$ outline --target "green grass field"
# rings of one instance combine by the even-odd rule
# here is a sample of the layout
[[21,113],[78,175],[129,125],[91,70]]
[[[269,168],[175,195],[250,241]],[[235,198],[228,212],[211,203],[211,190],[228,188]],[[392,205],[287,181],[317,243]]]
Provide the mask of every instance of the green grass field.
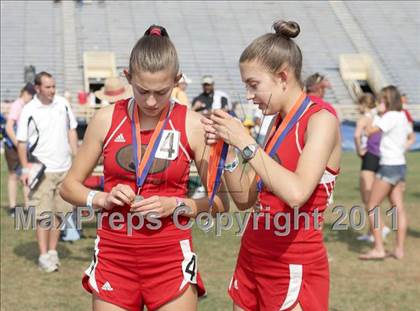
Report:
[[[403,260],[387,259],[382,262],[362,262],[357,259],[359,252],[367,250],[370,245],[356,241],[356,236],[361,233],[353,230],[339,231],[331,231],[332,224],[337,218],[338,214],[332,214],[331,209],[326,212],[325,240],[331,260],[330,265],[331,279],[330,310],[419,310],[420,300],[420,153],[410,153],[408,157],[408,175],[405,205],[409,216],[409,227],[406,245],[406,256]],[[50,274],[42,274],[37,267],[38,250],[34,231],[15,231],[13,220],[6,215],[6,210],[1,208],[1,310],[90,310],[90,297],[81,287],[81,275],[90,263],[95,235],[94,224],[84,225],[85,238],[72,244],[60,242],[59,249],[62,265],[59,272]],[[240,241],[233,230],[223,233],[221,237],[216,237],[214,230],[206,233],[195,229],[194,234],[194,245],[199,258],[199,267],[207,288],[208,296],[200,301],[199,310],[231,310],[231,302],[226,292],[235,264]],[[346,153],[343,158],[341,174],[336,187],[334,206],[341,205],[348,209],[352,206],[360,204],[358,181],[359,160],[354,154]],[[7,207],[5,163],[1,157],[1,207]],[[391,250],[395,233],[392,233],[386,247]],[[388,209],[388,205],[384,203],[383,210]],[[390,225],[390,216],[385,219]]]

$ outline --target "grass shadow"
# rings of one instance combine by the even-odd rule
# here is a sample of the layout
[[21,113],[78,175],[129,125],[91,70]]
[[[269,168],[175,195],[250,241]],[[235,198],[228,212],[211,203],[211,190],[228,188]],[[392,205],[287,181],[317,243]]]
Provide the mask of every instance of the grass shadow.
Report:
[[[14,249],[14,252],[17,256],[26,258],[26,259],[35,263],[39,262],[38,261],[39,252],[38,247],[38,243],[35,241],[31,241],[33,242],[28,242],[17,245]],[[68,247],[59,243],[57,247],[57,252],[59,253],[60,259],[69,258],[71,257],[71,252]],[[86,261],[86,258],[82,259]]]
[[[38,245],[36,241],[29,242],[20,244],[14,248],[14,252],[17,256],[22,257],[37,264],[38,262],[38,258],[39,254]],[[72,252],[64,243],[60,242],[57,247],[57,251],[59,255],[60,259],[72,260],[85,262],[91,260],[93,252],[93,247],[87,247],[83,248],[82,254],[86,254],[86,256],[72,255]]]
[[366,242],[358,241],[357,238],[360,234],[359,231],[349,228],[346,230],[333,230],[333,223],[325,223],[323,228],[324,234],[324,240],[326,243],[331,242],[340,242],[348,244],[348,250],[353,251],[351,252],[359,253],[367,246]]
[[415,238],[420,238],[420,231],[415,230],[408,228],[407,232],[407,236],[408,235]]

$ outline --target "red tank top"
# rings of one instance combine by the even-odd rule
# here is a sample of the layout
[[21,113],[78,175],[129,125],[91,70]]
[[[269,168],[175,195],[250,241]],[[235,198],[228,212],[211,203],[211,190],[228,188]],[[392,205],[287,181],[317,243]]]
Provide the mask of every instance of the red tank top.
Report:
[[[337,116],[333,107],[326,103],[313,103],[290,131],[277,151],[274,160],[287,169],[293,172],[296,170],[300,155],[305,144],[305,134],[308,123],[312,115],[324,109]],[[320,212],[324,211],[332,193],[335,183],[335,177],[339,173],[327,167],[320,182],[306,203],[300,207],[300,211],[307,211],[312,212],[316,207]],[[270,208],[273,213],[278,212],[290,211],[290,207],[278,197],[269,191],[265,186],[259,196],[260,203],[264,206],[270,206]]]
[[[332,197],[335,181],[338,171],[333,171],[327,167],[319,183],[306,203],[298,209],[300,213],[305,213],[309,215],[309,225],[306,230],[304,216],[297,217],[294,210],[278,197],[265,187],[259,195],[262,212],[269,215],[259,217],[257,221],[258,229],[252,228],[256,225],[251,217],[242,241],[246,245],[255,252],[281,258],[286,261],[298,260],[303,263],[312,260],[324,251],[322,244],[323,237],[321,230],[315,230],[313,213],[316,208],[320,214],[324,211]],[[287,169],[293,172],[296,170],[299,158],[305,144],[305,134],[310,117],[314,114],[324,109],[337,116],[333,107],[325,102],[313,102],[293,128],[289,132],[277,151],[274,160]],[[287,235],[285,228],[288,220],[290,231]],[[270,229],[265,229],[268,216],[270,224]],[[274,222],[276,213],[278,225],[276,229]],[[322,213],[318,217],[320,225],[322,222]]]
[[[180,134],[178,156],[173,160],[155,158],[148,175],[139,193],[145,198],[155,195],[166,196],[186,197],[188,190],[189,168],[193,153],[188,142],[185,128],[187,107],[179,104],[175,103],[166,126],[164,130],[177,130]],[[137,186],[135,180],[135,168],[132,143],[132,133],[130,116],[128,112],[129,99],[115,102],[111,126],[105,138],[103,150],[104,162],[104,192],[110,192],[112,188],[118,184],[129,185],[137,194]],[[132,236],[127,236],[127,217],[130,207],[126,205],[122,207],[116,206],[108,213],[119,212],[125,217],[120,230],[111,228],[108,214],[104,216],[102,222],[102,229],[98,230],[98,235],[114,239],[122,236],[127,237],[126,241],[145,238],[150,241],[155,237],[161,239],[168,239],[184,237],[189,237],[191,230],[183,230],[176,228],[171,216],[161,219],[162,225],[159,230],[152,230],[144,226],[137,230],[132,229]],[[141,130],[142,156],[145,151],[152,135],[154,130]],[[184,217],[179,217],[180,224],[186,224],[188,219]],[[134,217],[134,224],[139,224]]]

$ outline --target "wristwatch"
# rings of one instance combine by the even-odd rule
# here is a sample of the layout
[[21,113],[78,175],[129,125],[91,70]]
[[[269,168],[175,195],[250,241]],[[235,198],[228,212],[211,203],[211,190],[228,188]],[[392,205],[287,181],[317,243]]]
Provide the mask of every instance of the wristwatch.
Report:
[[241,155],[244,160],[244,162],[247,162],[251,160],[255,155],[258,149],[259,145],[257,144],[251,144],[247,146],[242,150],[241,151]]

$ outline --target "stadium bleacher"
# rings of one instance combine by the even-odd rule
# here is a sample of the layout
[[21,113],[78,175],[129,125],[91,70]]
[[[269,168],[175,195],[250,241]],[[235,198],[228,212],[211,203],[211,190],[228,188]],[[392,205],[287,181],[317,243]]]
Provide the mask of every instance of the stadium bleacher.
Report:
[[[84,51],[113,51],[116,55],[117,68],[120,72],[127,65],[130,49],[151,23],[163,24],[168,30],[179,52],[182,69],[193,81],[188,90],[190,98],[200,93],[200,77],[205,74],[212,74],[216,81],[216,87],[230,93],[233,99],[244,95],[244,88],[239,76],[238,59],[241,52],[252,39],[269,30],[273,21],[279,18],[299,21],[302,31],[297,40],[304,52],[304,77],[316,71],[327,75],[333,86],[326,96],[326,100],[335,104],[351,104],[352,100],[338,70],[339,55],[343,53],[356,53],[368,51],[382,69],[389,82],[397,85],[406,93],[412,103],[420,103],[418,88],[420,84],[420,48],[418,30],[420,22],[419,5],[415,1],[381,2],[364,2],[362,6],[356,2],[231,2],[225,1],[183,2],[87,1],[80,3],[73,1],[54,2],[50,1],[1,1],[1,101],[14,99],[23,83],[23,66],[32,64],[36,69],[50,71],[56,77],[58,92],[69,90],[75,99],[78,91],[83,89],[83,76],[82,59]],[[396,5],[399,10],[395,15]]]

